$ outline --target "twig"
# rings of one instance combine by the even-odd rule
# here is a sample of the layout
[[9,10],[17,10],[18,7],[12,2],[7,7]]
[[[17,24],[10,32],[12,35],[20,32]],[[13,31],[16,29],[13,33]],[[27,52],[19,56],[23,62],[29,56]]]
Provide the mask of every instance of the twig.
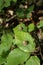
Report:
[[6,23],[10,21],[11,20],[17,16],[15,15],[12,16],[12,17],[6,20]]
[[[16,15],[13,15],[12,17],[8,19],[4,22],[6,24],[10,22],[8,21],[10,21],[16,17]],[[3,25],[3,21],[0,25],[0,26]]]

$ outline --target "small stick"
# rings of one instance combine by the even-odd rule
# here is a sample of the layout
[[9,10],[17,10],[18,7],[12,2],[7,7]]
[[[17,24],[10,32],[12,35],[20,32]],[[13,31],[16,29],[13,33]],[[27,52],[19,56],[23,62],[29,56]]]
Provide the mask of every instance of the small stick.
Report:
[[[13,16],[5,21],[5,24],[9,23],[9,21],[11,21],[14,17],[15,19],[16,15],[13,15]],[[0,26],[4,24],[2,23],[1,23]]]

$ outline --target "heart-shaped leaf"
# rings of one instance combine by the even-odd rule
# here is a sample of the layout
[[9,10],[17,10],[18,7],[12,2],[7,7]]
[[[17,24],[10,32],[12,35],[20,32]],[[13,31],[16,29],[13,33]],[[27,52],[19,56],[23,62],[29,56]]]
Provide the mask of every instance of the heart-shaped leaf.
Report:
[[30,34],[26,32],[20,31],[19,32],[17,28],[14,28],[14,31],[16,40],[14,41],[17,41],[13,43],[15,44],[16,43],[20,49],[26,52],[33,52],[35,49],[35,45],[34,40]]

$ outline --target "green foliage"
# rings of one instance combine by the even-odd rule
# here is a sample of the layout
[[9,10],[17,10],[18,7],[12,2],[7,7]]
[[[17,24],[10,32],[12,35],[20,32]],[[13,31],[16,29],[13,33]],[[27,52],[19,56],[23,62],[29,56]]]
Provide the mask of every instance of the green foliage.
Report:
[[[24,2],[28,0],[21,0],[23,1],[19,0],[20,2],[19,4],[18,0],[0,0],[0,12],[2,12],[4,7],[9,7],[11,5],[13,8],[13,4],[12,6],[11,3],[12,1],[15,7],[16,5],[15,9],[14,14],[16,14],[17,17],[15,18],[16,20],[16,24],[18,20],[19,21],[19,19],[23,19],[23,21],[23,23],[20,22],[19,23],[16,27],[12,24],[14,23],[15,25],[15,19],[14,22],[12,21],[5,22],[1,21],[0,23],[2,23],[0,27],[0,65],[40,65],[40,61],[38,57],[36,56],[31,56],[32,53],[36,51],[36,41],[37,43],[36,38],[33,37],[31,33],[34,32],[36,34],[35,32],[37,32],[35,28],[35,25],[38,30],[42,27],[43,27],[43,21],[39,21],[39,22],[36,26],[34,23],[30,23],[30,21],[28,21],[28,19],[31,19],[31,15],[29,15],[33,12],[34,8],[34,5],[30,6],[29,7],[25,9],[23,6],[23,8],[19,8],[18,3],[20,6],[21,2],[24,3],[26,3]],[[34,0],[29,0],[29,4],[30,2],[31,1],[31,2],[34,1]],[[28,26],[27,26],[24,24],[28,23]],[[5,13],[4,13],[5,17],[8,17],[6,15],[8,14],[5,15]],[[27,19],[27,21],[28,22],[24,21],[24,20]],[[5,18],[3,19],[7,19],[7,18]],[[7,26],[8,23],[8,28]]]
[[43,27],[43,21],[40,21],[37,25],[38,29],[39,28]]
[[17,27],[13,29],[16,30],[14,31],[16,34],[16,31],[21,31],[27,32],[27,26],[26,28],[25,24],[21,23],[20,24],[16,26]]
[[[31,15],[30,15],[34,8],[34,5],[31,6],[25,10],[23,8],[17,9],[16,14],[19,18],[25,18],[23,17],[30,18],[31,18]],[[26,14],[26,15],[25,16],[25,14]]]
[[0,0],[0,12],[3,7],[3,3],[4,4],[3,0]]
[[7,1],[9,0],[4,0],[5,2],[4,7],[6,7],[10,6],[10,4],[11,0]]
[[19,9],[16,11],[16,15],[20,18],[24,18],[24,10],[23,9]]
[[32,65],[30,64],[35,65],[40,65],[40,61],[38,57],[37,59],[37,56],[31,56],[33,57],[29,57],[31,58],[27,61],[25,65]]
[[7,58],[3,58],[1,55],[0,57],[0,65],[4,63],[5,63],[6,59]]
[[6,0],[0,0],[0,11],[5,7],[11,6],[10,5],[11,1],[13,1],[15,3],[18,1],[16,0],[8,0],[10,1]]
[[12,38],[13,40],[11,33],[3,33],[3,36],[1,38],[0,50],[0,56],[3,52],[4,51],[5,52],[9,50],[12,44]]
[[7,63],[4,65],[15,65],[22,64],[27,60],[30,55],[30,54],[24,52],[17,48],[12,51],[10,53],[7,58]]
[[30,32],[34,31],[35,27],[33,23],[32,22],[29,26],[28,24],[28,32]]
[[13,0],[15,4],[17,1],[17,0]]
[[[18,31],[18,25],[15,29],[14,27],[15,38],[19,40],[15,40],[19,42],[15,42],[17,43],[16,44],[18,43],[18,47],[25,52],[33,52],[35,49],[35,45],[34,40],[30,34],[26,32],[20,31]],[[27,45],[24,44],[28,43],[27,44]],[[17,32],[17,33],[16,34],[16,32]],[[27,41],[27,42],[26,43],[26,41]]]
[[26,10],[27,16],[27,18],[31,18],[31,15],[30,15],[34,8],[34,5],[31,5],[33,6],[29,6],[31,7]]

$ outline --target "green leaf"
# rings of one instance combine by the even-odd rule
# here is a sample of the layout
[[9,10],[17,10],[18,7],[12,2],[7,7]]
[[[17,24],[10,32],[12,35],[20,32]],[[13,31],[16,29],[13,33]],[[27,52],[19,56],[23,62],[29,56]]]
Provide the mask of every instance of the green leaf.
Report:
[[13,1],[15,3],[18,1],[16,0],[0,0],[0,11],[5,7],[11,6],[10,5],[11,1]]
[[31,15],[30,15],[34,8],[34,5],[31,6],[26,10],[27,14],[27,18],[31,18]]
[[27,18],[31,18],[30,14],[32,13],[27,13]]
[[0,0],[0,11],[1,11],[4,5],[4,0]]
[[36,56],[31,56],[29,60],[27,61],[25,65],[40,65],[40,61],[38,57]]
[[15,4],[17,1],[17,0],[13,0]]
[[12,38],[13,40],[11,33],[5,33],[7,34],[4,33],[1,38],[0,50],[0,56],[3,52],[4,51],[8,51],[10,48],[12,44]]
[[0,54],[0,65],[3,64],[5,64],[7,59],[5,58],[7,58],[10,51],[9,49],[7,52],[4,52],[4,50],[1,56]]
[[24,18],[24,10],[23,9],[19,9],[16,11],[16,15],[20,18]]
[[28,25],[28,32],[32,32],[34,30],[35,26],[32,22],[31,24]]
[[4,63],[5,63],[6,59],[1,56],[0,57],[0,65]]
[[[16,43],[20,49],[24,51],[25,52],[33,52],[35,49],[35,45],[34,40],[30,34],[26,32],[16,30],[18,29],[16,28],[12,29],[14,30],[16,40],[14,41],[14,45]],[[27,42],[25,46],[25,41],[29,42],[28,43]]]
[[32,12],[34,8],[34,5],[30,6],[31,7],[27,10],[30,12]]
[[31,55],[29,53],[25,53],[19,49],[17,48],[15,49],[14,50],[10,52],[9,56],[8,54],[7,63],[4,65],[14,65],[23,64],[25,60],[26,62],[27,58]]
[[43,21],[40,21],[37,25],[38,29],[39,28],[43,27]]
[[20,24],[16,26],[16,30],[18,31],[22,31],[26,32],[27,30],[27,26],[26,28],[25,24],[21,23]]
[[10,4],[11,0],[5,0],[5,2],[4,6],[6,7],[10,6]]

